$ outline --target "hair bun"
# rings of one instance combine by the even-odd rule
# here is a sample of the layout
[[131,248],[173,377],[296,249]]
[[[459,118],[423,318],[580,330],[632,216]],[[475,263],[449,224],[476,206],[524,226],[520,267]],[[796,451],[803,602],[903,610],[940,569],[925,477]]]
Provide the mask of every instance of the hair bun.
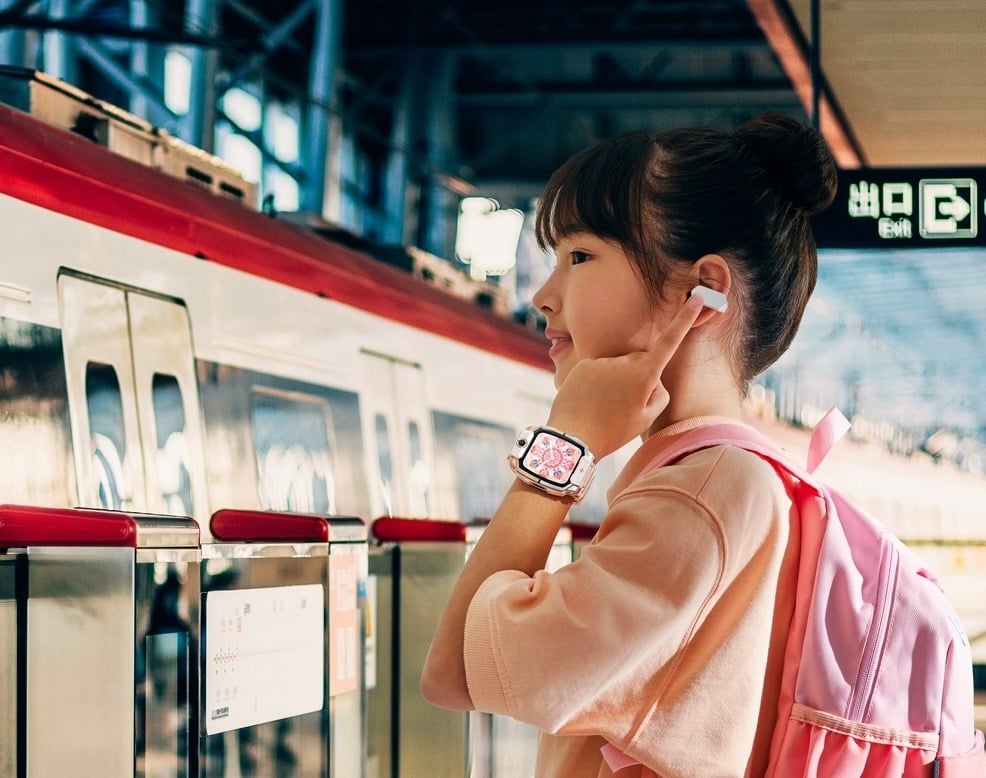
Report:
[[837,165],[825,141],[818,131],[788,116],[774,112],[767,112],[741,125],[735,132],[737,139],[759,158],[769,181],[796,206],[810,213],[822,210],[832,203],[836,193],[837,183]]

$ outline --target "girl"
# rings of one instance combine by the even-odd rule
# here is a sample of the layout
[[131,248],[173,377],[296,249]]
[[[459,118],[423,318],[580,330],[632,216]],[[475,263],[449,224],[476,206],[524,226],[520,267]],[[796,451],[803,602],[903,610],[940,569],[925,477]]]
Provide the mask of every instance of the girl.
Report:
[[[836,165],[818,133],[782,115],[765,114],[730,132],[689,128],[660,134],[631,133],[601,142],[570,159],[552,177],[538,206],[537,239],[556,253],[557,266],[533,301],[546,319],[558,390],[545,429],[522,432],[510,462],[519,475],[471,553],[436,630],[422,677],[422,694],[435,705],[509,715],[542,729],[535,775],[568,778],[612,776],[604,747],[617,748],[640,763],[620,770],[619,776],[757,776],[765,771],[795,586],[797,517],[780,479],[766,461],[740,448],[714,447],[689,455],[672,465],[642,473],[649,462],[685,432],[711,420],[740,419],[747,382],[778,359],[793,339],[816,278],[817,255],[807,216],[831,203],[836,187]],[[579,560],[549,575],[542,567],[573,497],[578,500],[595,460],[608,455],[639,435],[644,440],[608,491],[609,510]],[[729,304],[720,313],[689,293],[699,284],[725,294]]]

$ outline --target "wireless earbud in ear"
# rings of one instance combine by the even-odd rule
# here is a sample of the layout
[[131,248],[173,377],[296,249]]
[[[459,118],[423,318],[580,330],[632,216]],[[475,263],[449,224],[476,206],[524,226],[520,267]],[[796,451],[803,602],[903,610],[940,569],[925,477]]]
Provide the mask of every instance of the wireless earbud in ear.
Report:
[[704,306],[718,312],[725,312],[728,304],[726,295],[703,285],[697,285],[691,291],[690,295],[697,295],[702,298]]

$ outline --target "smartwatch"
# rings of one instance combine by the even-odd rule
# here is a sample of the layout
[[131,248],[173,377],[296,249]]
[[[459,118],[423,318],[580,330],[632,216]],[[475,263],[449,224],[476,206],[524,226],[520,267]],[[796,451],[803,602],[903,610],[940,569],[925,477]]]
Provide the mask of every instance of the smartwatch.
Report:
[[590,485],[595,471],[595,459],[583,441],[550,427],[540,426],[525,427],[518,433],[515,443],[507,459],[511,468],[519,479],[552,495],[570,498],[575,503],[581,501]]

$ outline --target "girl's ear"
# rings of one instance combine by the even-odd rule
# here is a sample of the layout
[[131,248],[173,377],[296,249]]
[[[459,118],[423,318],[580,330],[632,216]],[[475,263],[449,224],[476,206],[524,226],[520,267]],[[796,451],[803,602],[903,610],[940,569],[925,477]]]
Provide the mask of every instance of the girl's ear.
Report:
[[[688,275],[689,283],[693,286],[700,285],[721,293],[727,298],[727,311],[731,284],[731,275],[728,263],[720,254],[706,254],[693,263]],[[715,316],[719,312],[707,307],[699,315],[695,322],[696,326],[703,324]]]

